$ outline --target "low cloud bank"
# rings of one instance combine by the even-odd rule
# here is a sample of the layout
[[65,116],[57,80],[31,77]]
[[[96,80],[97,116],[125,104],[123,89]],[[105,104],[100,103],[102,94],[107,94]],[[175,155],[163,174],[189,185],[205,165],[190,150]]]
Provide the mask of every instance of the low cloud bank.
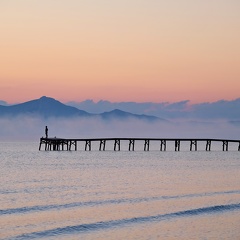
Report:
[[208,102],[196,104],[191,104],[188,100],[177,102],[172,103],[166,102],[157,103],[147,102],[142,103],[132,102],[115,102],[103,101],[95,102],[91,100],[87,100],[79,103],[75,102],[68,102],[67,104],[92,113],[100,113],[117,109],[137,114],[146,114],[168,119],[175,119],[179,118],[186,119],[221,119],[236,120],[240,120],[240,98],[231,101],[223,100],[212,102]]
[[9,105],[6,101],[0,100],[0,105],[5,106],[9,106]]
[[106,121],[99,119],[92,119],[70,118],[71,119],[57,118],[43,119],[36,117],[21,116],[16,118],[0,118],[0,141],[38,141],[40,137],[44,136],[44,131],[46,124],[49,129],[49,137],[74,138],[122,137],[145,137],[168,138],[185,138],[189,137],[196,138],[217,138],[240,139],[240,126],[239,122],[232,123],[224,121],[208,122],[196,121],[172,122],[156,122],[152,123],[139,120],[131,119],[124,121],[120,121],[114,120],[110,121]]

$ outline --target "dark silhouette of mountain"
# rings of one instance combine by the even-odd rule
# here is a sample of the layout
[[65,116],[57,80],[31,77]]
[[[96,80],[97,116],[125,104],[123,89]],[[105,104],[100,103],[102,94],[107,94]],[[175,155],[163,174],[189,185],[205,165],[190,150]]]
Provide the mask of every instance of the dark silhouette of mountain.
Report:
[[12,117],[20,115],[34,115],[46,118],[51,117],[70,117],[79,116],[86,117],[91,115],[91,114],[73,107],[67,106],[56,100],[55,99],[43,96],[39,99],[34,100],[19,104],[8,106],[0,106],[0,116],[12,116]]
[[148,121],[153,121],[164,120],[157,117],[145,115],[134,114],[116,109],[112,111],[99,114],[92,114],[74,107],[68,106],[52,98],[44,96],[39,99],[29,101],[24,103],[13,105],[8,106],[4,106],[0,105],[0,116],[14,117],[19,116],[35,116],[44,118],[57,117],[67,118],[72,117],[89,117],[93,118],[96,117],[100,118],[104,120],[114,120],[112,119],[122,120],[131,118],[136,119]]
[[117,109],[107,112],[105,112],[101,114],[98,114],[105,120],[110,120],[115,119],[122,120],[131,118],[134,119],[138,119],[148,121],[153,121],[164,120],[159,118],[158,117],[145,115],[143,113],[142,115],[134,114]]

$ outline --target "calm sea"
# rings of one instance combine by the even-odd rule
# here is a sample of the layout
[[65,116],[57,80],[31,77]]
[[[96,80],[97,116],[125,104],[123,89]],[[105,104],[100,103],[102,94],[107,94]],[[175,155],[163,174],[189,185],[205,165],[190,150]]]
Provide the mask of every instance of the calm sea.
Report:
[[77,151],[50,152],[38,151],[38,142],[32,143],[0,143],[0,239],[153,239],[240,239],[240,153],[234,144],[228,152],[221,152],[221,146],[213,146],[212,152],[204,152],[204,146],[199,146],[199,151],[190,153],[188,145],[182,147],[180,152],[173,151],[173,147],[169,146],[166,152],[160,152],[157,146],[150,145],[150,152],[143,152],[143,143],[139,143],[134,152],[127,152],[127,144],[122,146],[122,151],[114,152],[110,142],[107,146],[107,151],[98,152],[98,146],[93,146],[93,151],[87,152],[82,150],[84,146],[79,146]]

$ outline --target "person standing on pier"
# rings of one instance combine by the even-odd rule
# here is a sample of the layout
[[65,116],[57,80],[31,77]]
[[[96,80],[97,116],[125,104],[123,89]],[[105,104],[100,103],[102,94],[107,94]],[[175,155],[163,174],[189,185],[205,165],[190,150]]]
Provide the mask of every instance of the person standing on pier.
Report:
[[46,125],[45,129],[45,133],[47,139],[48,137],[48,127]]

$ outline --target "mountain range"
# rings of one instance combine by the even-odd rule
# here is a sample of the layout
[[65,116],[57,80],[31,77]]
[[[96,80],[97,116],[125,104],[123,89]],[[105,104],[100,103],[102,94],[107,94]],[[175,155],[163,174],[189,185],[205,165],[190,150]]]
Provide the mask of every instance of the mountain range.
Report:
[[66,104],[77,108],[83,110],[93,113],[100,113],[117,109],[124,111],[130,112],[136,114],[145,114],[174,121],[175,119],[194,120],[192,119],[211,121],[221,120],[232,121],[240,121],[240,98],[231,100],[220,100],[213,102],[205,102],[193,103],[188,100],[183,100],[176,102],[113,102],[102,100],[96,102],[92,100],[87,100],[80,102],[67,102]]
[[[230,102],[223,101],[212,104],[202,104],[189,109],[185,109],[185,103],[174,104],[162,106],[165,110],[167,107],[169,112],[179,111],[178,118],[155,116],[149,113],[145,115],[143,112],[136,113],[136,109],[144,106],[139,103],[133,103],[127,106],[131,105],[131,109],[127,110],[116,108],[98,113],[93,113],[89,110],[71,106],[62,103],[52,98],[43,96],[43,97],[22,103],[11,105],[3,101],[0,104],[0,140],[18,140],[38,139],[47,124],[49,128],[50,136],[77,138],[81,137],[86,138],[93,137],[141,137],[145,136],[150,137],[199,137],[206,138],[211,136],[213,138],[226,138],[239,139],[240,130],[239,111],[238,105],[240,99]],[[200,111],[204,112],[204,116],[210,116],[209,112],[214,112],[214,116],[220,116],[220,119],[216,118],[202,118]],[[159,105],[145,104],[148,109],[156,110]],[[216,114],[223,112],[228,117],[223,119],[220,115]],[[193,113],[198,113],[199,118],[192,118]],[[195,112],[196,107],[201,110]],[[221,107],[226,104],[226,107]]]
[[0,117],[5,117],[30,116],[35,116],[43,118],[68,118],[72,117],[93,118],[99,118],[105,120],[112,120],[116,119],[120,120],[129,119],[129,118],[142,120],[147,121],[163,121],[165,120],[157,117],[141,114],[135,114],[117,109],[108,112],[104,112],[99,114],[94,114],[78,109],[78,108],[66,105],[54,99],[49,97],[43,96],[41,98],[22,103],[13,105],[0,105]]

